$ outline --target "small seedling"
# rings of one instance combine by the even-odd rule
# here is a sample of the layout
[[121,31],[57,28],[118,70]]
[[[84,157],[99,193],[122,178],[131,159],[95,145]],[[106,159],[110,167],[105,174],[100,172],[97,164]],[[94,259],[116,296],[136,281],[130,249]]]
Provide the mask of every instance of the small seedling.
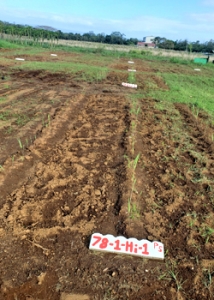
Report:
[[50,126],[50,115],[48,113],[48,126]]
[[140,214],[139,209],[138,209],[136,204],[135,203],[131,203],[131,199],[129,197],[128,204],[128,212],[131,219],[139,218]]
[[20,149],[22,149],[22,153],[24,156],[24,146],[19,138],[18,140],[17,138],[19,145]]
[[11,159],[12,159],[12,166],[13,164],[15,159],[15,155],[13,155]]
[[23,145],[20,139],[17,139],[19,144],[19,146],[22,150],[23,149]]
[[135,170],[140,157],[140,154],[138,154],[134,160],[133,163],[133,169]]
[[170,270],[169,273],[169,275],[173,278],[175,282],[177,287],[177,291],[181,290],[182,288],[182,284],[183,286],[184,280],[182,283],[182,281],[178,279],[178,273],[175,273],[174,270]]

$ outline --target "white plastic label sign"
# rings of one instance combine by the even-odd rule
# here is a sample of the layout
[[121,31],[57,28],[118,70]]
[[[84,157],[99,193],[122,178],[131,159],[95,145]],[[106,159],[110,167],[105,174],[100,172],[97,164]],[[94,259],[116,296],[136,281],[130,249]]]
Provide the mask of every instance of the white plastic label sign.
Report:
[[129,72],[136,72],[136,70],[134,69],[128,69]]
[[160,242],[155,241],[153,242],[144,239],[142,240],[138,240],[135,238],[131,238],[127,239],[121,236],[115,237],[109,234],[107,235],[103,235],[99,233],[94,233],[91,237],[90,246],[89,244],[89,249],[94,250],[124,254],[133,255],[142,257],[146,258],[159,259],[164,259],[164,245]]
[[134,62],[132,61],[127,61],[129,62],[127,63],[134,64]]
[[136,84],[124,83],[123,81],[122,85],[128,87],[133,88],[137,88],[137,85]]
[[15,58],[15,60],[24,61],[26,59],[20,58]]
[[51,54],[51,56],[57,56],[57,54]]

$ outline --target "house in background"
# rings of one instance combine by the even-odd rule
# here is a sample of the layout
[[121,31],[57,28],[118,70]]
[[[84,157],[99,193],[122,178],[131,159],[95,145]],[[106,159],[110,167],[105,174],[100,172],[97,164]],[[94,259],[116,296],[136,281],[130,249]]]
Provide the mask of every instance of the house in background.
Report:
[[142,42],[138,42],[137,45],[139,47],[155,48],[156,44],[155,46],[154,39],[156,37],[152,36],[146,36],[148,37],[144,37]]

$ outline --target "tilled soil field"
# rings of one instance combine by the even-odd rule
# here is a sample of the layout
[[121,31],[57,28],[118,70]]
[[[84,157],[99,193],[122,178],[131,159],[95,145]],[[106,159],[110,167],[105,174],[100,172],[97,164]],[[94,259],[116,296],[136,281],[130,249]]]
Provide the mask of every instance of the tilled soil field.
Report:
[[[213,192],[214,184],[213,127],[207,122],[208,116],[204,113],[195,116],[187,105],[181,104],[170,104],[164,109],[160,100],[137,96],[137,112],[133,106],[133,97],[149,88],[145,81],[157,89],[169,88],[148,62],[137,60],[136,67],[139,71],[136,75],[136,82],[139,87],[137,92],[121,86],[122,81],[127,80],[127,60],[122,59],[114,63],[105,80],[98,83],[77,82],[70,74],[42,71],[29,71],[10,69],[2,64],[2,76],[0,84],[0,189],[0,299],[11,300],[91,300],[190,299],[213,299],[214,253],[214,196]],[[95,232],[130,238],[145,239],[163,242],[165,250],[165,260],[156,260],[111,253],[96,252],[88,249],[91,236]],[[129,167],[139,153],[139,159],[134,172],[135,180],[133,189],[133,170]],[[133,204],[129,205],[130,196]]]

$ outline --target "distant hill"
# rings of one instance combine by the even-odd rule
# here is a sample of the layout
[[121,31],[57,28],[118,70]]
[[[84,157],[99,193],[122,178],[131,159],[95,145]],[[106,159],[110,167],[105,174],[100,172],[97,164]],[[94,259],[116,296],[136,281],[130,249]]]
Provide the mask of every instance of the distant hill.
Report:
[[59,31],[58,30],[50,26],[37,26],[34,28],[41,29],[42,29],[55,32],[55,31]]

